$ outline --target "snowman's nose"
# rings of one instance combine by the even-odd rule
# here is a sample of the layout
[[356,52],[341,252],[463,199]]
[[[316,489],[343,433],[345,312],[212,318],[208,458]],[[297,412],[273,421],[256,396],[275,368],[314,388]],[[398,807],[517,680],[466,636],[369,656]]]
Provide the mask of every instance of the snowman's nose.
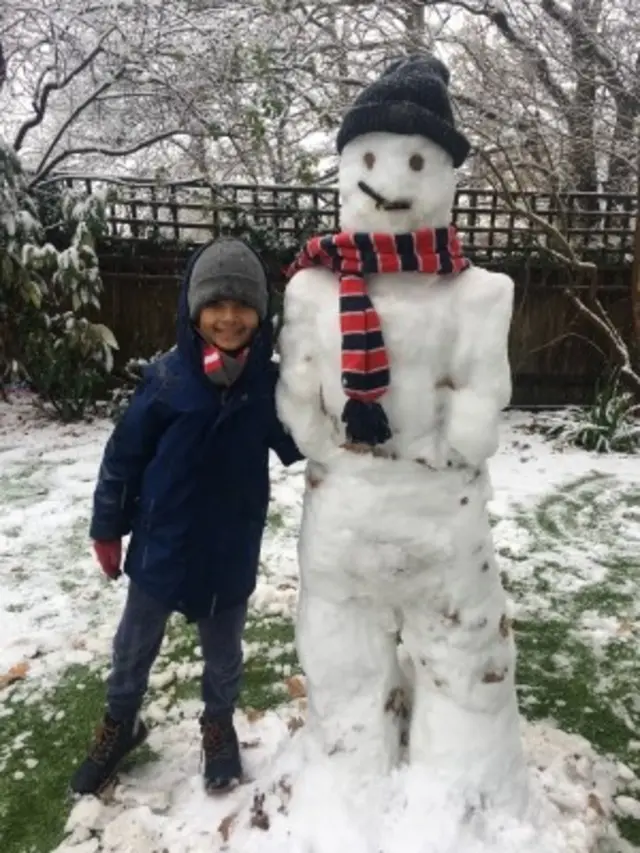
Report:
[[369,186],[368,184],[363,181],[359,181],[358,186],[361,190],[375,201],[378,207],[384,207],[387,203],[386,199]]
[[407,210],[411,208],[411,201],[407,200],[403,200],[389,201],[363,181],[359,181],[358,184],[359,189],[373,199],[376,203],[376,208],[378,209],[382,208],[387,211],[398,210]]

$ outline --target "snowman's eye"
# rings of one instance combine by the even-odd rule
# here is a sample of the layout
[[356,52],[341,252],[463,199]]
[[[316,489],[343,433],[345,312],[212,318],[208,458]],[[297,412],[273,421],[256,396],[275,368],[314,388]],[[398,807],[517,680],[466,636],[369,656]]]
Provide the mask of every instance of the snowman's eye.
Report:
[[376,159],[374,154],[371,152],[367,152],[363,158],[366,166],[370,171],[373,167]]
[[424,158],[419,154],[413,154],[409,160],[409,165],[412,170],[417,172],[422,170],[424,166]]

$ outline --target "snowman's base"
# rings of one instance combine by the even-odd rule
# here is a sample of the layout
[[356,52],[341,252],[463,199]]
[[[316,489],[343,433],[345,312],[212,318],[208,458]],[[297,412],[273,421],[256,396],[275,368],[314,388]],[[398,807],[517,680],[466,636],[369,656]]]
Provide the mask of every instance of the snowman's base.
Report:
[[518,821],[482,807],[465,804],[426,768],[402,766],[384,779],[358,779],[348,774],[348,757],[320,755],[312,739],[303,730],[281,750],[268,773],[254,785],[243,806],[229,817],[228,850],[237,853],[394,853],[591,853],[597,850],[622,851],[621,842],[608,816],[613,792],[610,780],[607,785],[593,756],[584,755],[584,743],[554,730],[533,726],[528,728],[526,742],[531,774],[531,810],[526,819]]
[[252,722],[237,715],[246,769],[253,780],[226,796],[213,798],[205,793],[199,773],[199,735],[195,721],[197,707],[194,703],[193,716],[153,731],[150,744],[160,755],[159,760],[122,777],[108,804],[88,798],[76,805],[68,825],[69,834],[57,853],[214,853],[221,850],[230,853],[597,853],[620,853],[628,849],[616,831],[613,817],[616,788],[630,785],[629,772],[597,756],[586,741],[541,724],[525,726],[525,742],[534,790],[541,794],[542,811],[534,823],[512,824],[481,808],[464,807],[445,798],[442,785],[425,770],[404,766],[383,780],[349,779],[339,755],[329,757],[318,754],[294,707],[285,713],[270,713]]

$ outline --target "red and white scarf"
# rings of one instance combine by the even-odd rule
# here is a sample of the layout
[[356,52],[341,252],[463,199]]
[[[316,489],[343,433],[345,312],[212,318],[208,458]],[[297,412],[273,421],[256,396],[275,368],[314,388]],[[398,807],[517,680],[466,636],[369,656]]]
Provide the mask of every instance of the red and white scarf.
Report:
[[212,345],[204,344],[202,355],[204,373],[215,384],[225,387],[229,387],[237,380],[245,366],[249,351],[248,347],[233,355],[227,353]]

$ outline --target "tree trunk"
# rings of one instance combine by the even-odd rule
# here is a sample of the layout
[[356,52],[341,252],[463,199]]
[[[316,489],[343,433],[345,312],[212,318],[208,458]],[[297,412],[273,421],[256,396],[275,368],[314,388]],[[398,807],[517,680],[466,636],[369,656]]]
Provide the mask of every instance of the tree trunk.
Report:
[[[597,88],[596,81],[597,67],[591,46],[577,29],[570,28],[572,63],[577,75],[575,91],[570,111],[567,116],[568,123],[571,134],[571,145],[576,189],[580,192],[596,192],[598,187],[594,130]],[[597,12],[587,0],[574,0],[572,10],[574,15],[583,18],[594,30],[597,26]]]
[[425,34],[425,4],[416,0],[404,0],[403,6],[404,12],[404,19],[405,35],[404,39],[407,53],[410,54],[416,53],[425,48],[424,40]]
[[633,338],[634,351],[634,355],[636,359],[640,359],[640,176],[638,182],[638,192],[636,202],[636,222],[634,242],[631,284],[631,293],[634,339]]

